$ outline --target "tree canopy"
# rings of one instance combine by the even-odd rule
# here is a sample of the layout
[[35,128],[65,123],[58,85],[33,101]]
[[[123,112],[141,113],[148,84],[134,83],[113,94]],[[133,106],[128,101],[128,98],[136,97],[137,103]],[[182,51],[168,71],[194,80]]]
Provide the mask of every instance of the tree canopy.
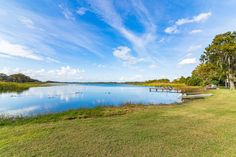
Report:
[[167,79],[163,78],[165,79],[161,79],[149,80],[145,82],[148,83],[154,83],[156,82],[161,83],[170,83],[170,81],[171,80]]
[[199,65],[198,65],[192,73],[192,77],[193,77],[197,78],[201,80],[201,85],[207,85],[212,84],[219,85],[222,81],[223,80],[225,79],[225,76],[223,72],[218,68],[212,64],[210,63],[203,63]]
[[226,33],[217,35],[213,40],[211,44],[205,49],[204,53],[201,57],[202,64],[203,63],[209,63],[218,68],[222,73],[222,75],[225,75],[230,84],[230,88],[233,89],[235,89],[235,84],[234,84],[236,72],[236,32],[228,32]]

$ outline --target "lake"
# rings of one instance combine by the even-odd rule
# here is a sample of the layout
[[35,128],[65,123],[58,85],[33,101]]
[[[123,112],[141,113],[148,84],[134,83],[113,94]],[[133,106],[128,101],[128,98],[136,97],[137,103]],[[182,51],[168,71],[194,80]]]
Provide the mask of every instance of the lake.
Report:
[[145,87],[122,84],[66,84],[62,85],[43,87],[35,87],[21,93],[0,93],[0,115],[15,116],[19,115],[24,116],[32,116],[34,115],[50,113],[66,111],[70,109],[88,108],[92,108],[98,106],[118,106],[126,103],[143,104],[164,104],[181,103],[181,94],[177,93],[157,92],[149,92],[149,87]]

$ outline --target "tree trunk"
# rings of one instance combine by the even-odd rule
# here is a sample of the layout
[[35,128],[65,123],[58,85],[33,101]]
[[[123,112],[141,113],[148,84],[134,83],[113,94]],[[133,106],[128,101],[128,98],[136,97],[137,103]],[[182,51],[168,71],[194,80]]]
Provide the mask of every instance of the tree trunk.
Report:
[[228,88],[227,83],[227,78],[225,81],[225,88]]
[[229,75],[229,79],[230,89],[233,90],[235,89],[234,78],[234,76],[231,72]]
[[229,78],[228,80],[228,75],[225,77],[227,77],[225,81],[225,88],[228,88],[229,87],[228,82]]
[[228,76],[230,88],[232,90],[236,89],[235,88],[234,79],[234,75],[231,63],[232,63],[231,58],[232,57],[228,57],[228,67],[229,65],[228,70],[229,70],[228,73],[229,74]]

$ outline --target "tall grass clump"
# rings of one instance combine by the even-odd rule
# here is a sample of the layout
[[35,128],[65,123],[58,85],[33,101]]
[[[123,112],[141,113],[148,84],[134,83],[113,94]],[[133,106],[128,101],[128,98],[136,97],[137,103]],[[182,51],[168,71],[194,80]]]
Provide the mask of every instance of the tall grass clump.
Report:
[[36,87],[43,86],[47,85],[44,83],[37,83],[39,82],[35,83],[37,82],[31,83],[33,82],[29,83],[23,83],[7,82],[0,82],[0,92],[21,92],[25,90],[27,90],[31,87]]

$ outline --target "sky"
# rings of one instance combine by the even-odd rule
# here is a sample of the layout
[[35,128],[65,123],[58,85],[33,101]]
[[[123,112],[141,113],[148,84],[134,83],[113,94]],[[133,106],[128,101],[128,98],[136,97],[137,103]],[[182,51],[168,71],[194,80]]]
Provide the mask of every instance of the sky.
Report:
[[80,82],[95,81],[140,81],[153,79],[168,78],[172,80],[181,76],[189,76],[194,68],[200,63],[199,59],[204,50],[211,42],[215,35],[229,31],[236,31],[236,0],[173,0],[59,0],[42,0],[38,1],[26,0],[0,0],[0,73],[10,74],[17,73],[23,73],[36,79],[44,81],[48,80],[61,81],[76,81]]

